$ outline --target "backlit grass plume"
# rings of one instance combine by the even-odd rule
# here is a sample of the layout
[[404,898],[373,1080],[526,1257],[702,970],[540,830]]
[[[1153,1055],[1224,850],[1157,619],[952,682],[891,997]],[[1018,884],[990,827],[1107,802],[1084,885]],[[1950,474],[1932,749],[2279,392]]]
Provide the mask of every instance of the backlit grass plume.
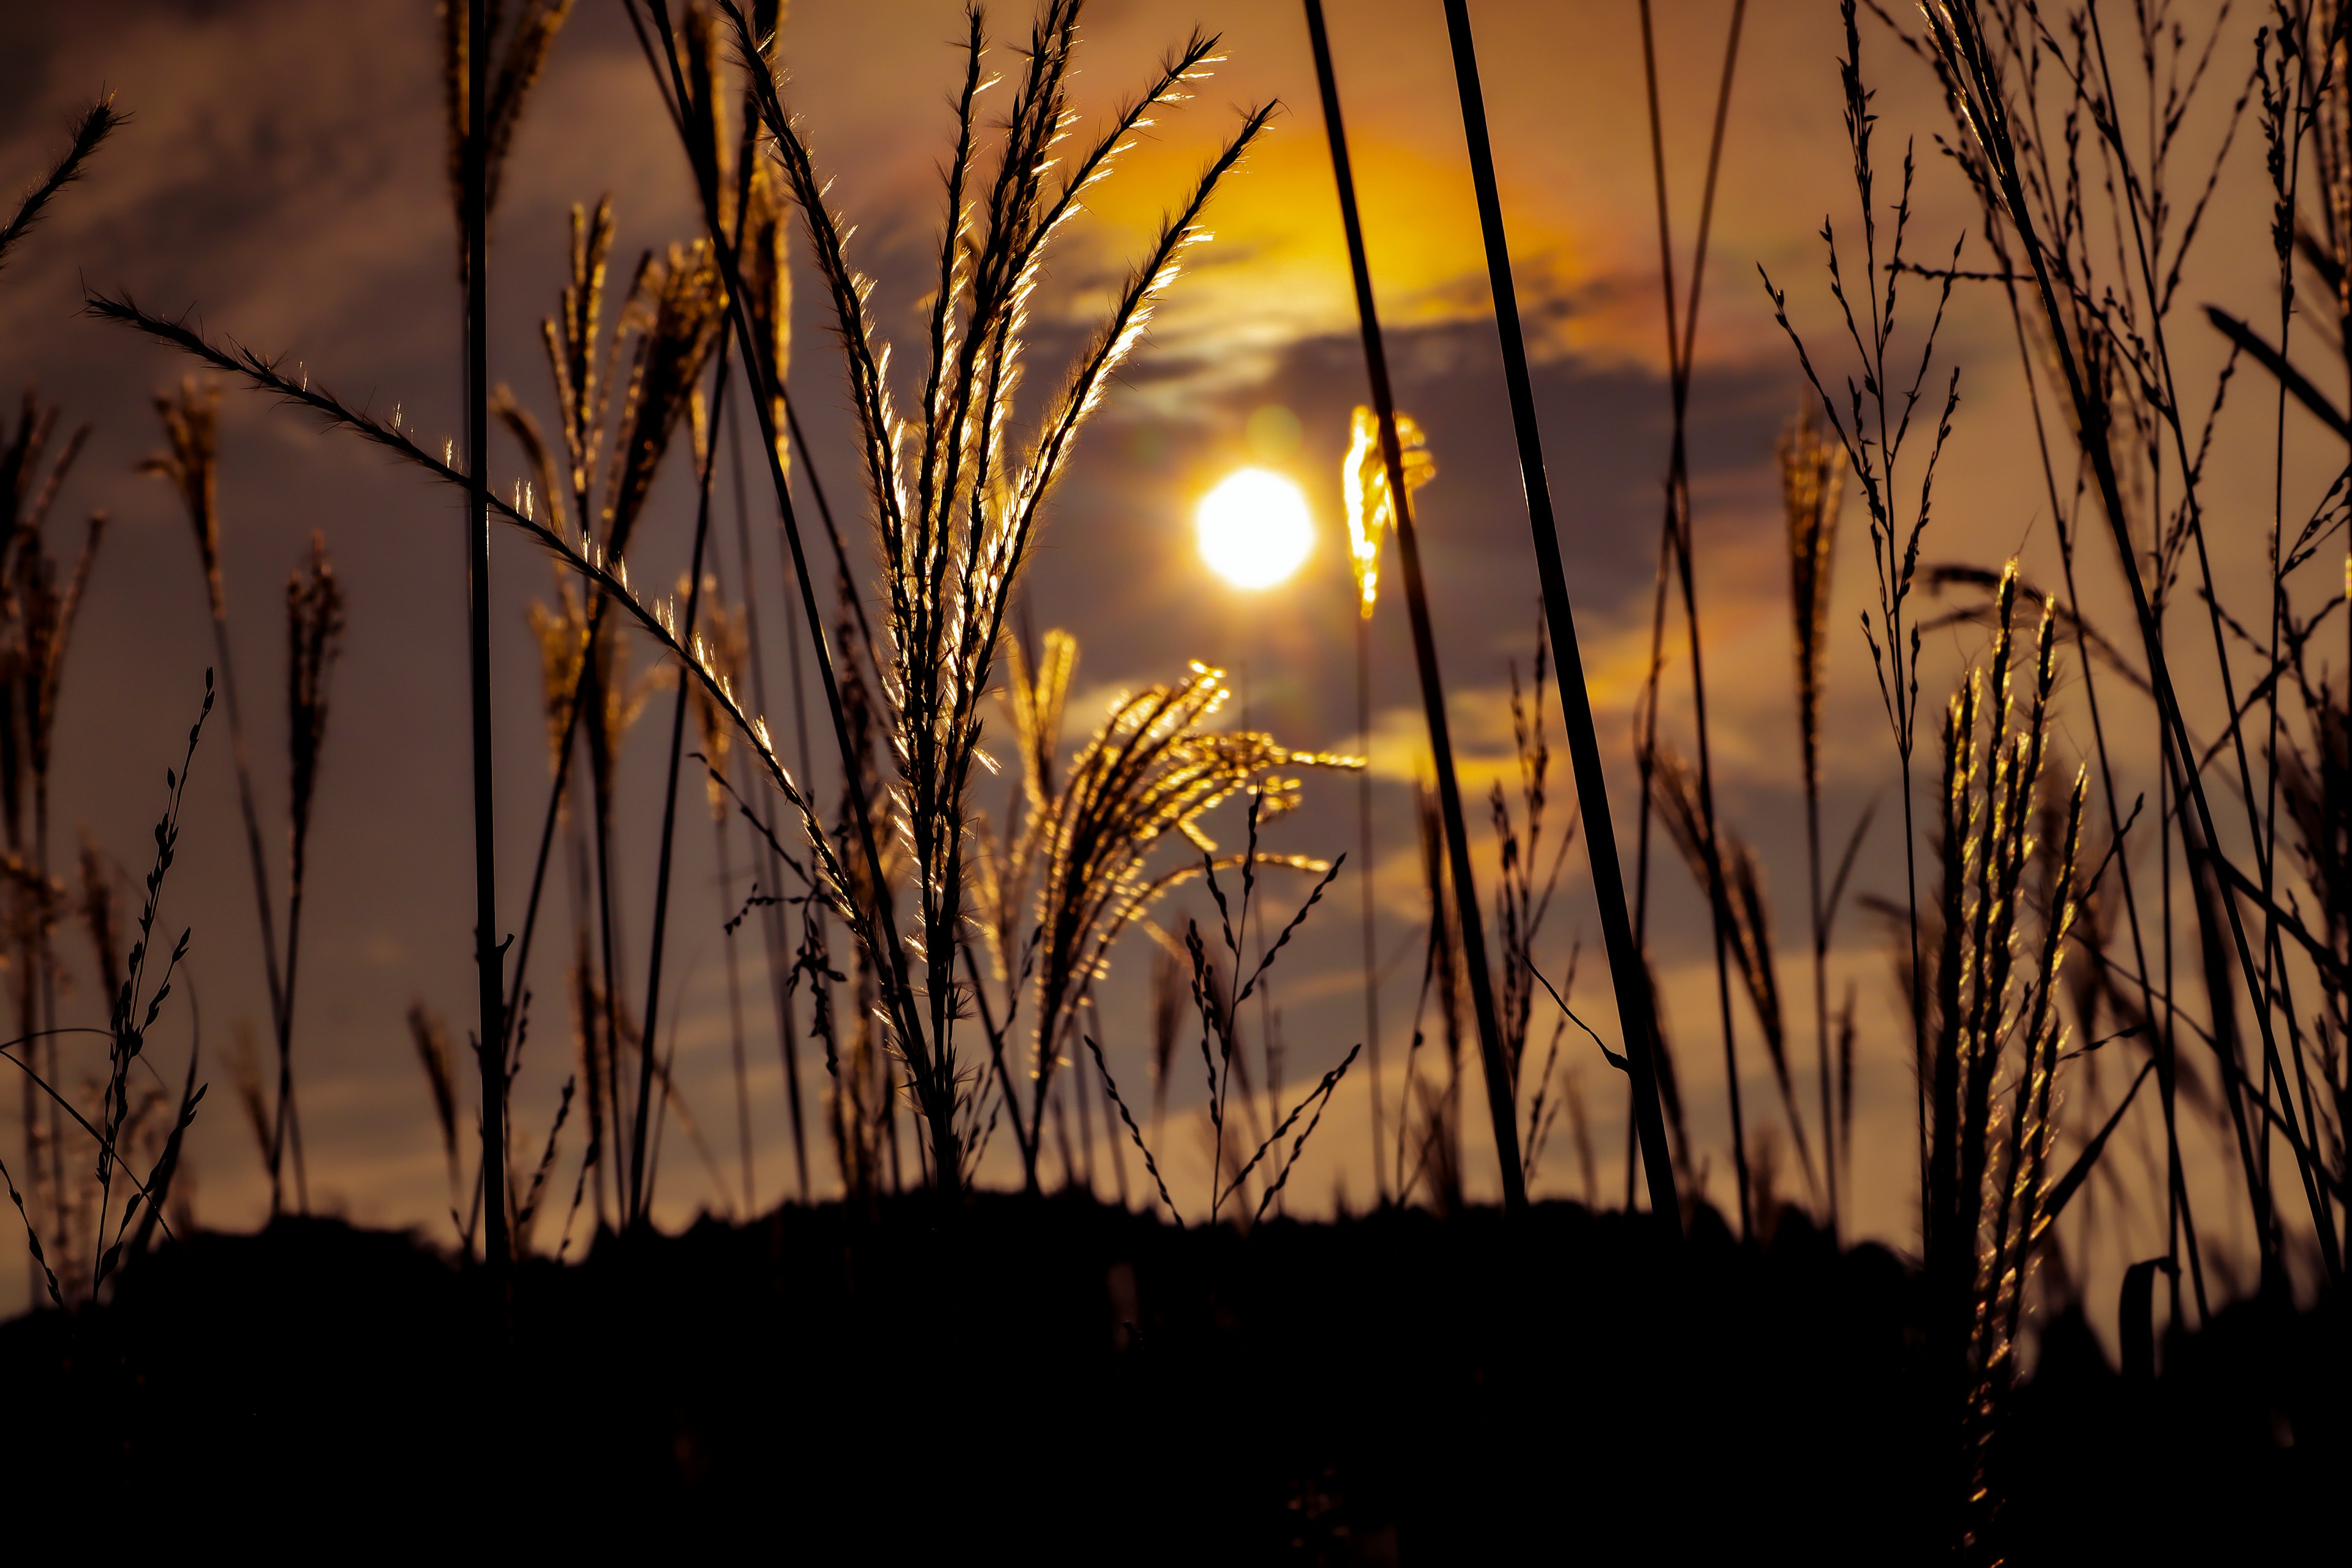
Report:
[[[1278,773],[1290,768],[1360,768],[1360,759],[1293,752],[1265,733],[1213,731],[1208,726],[1231,697],[1223,672],[1195,662],[1180,680],[1118,698],[1065,771],[1055,766],[1061,715],[1076,658],[1075,640],[1056,630],[1047,634],[1034,673],[1016,641],[1010,643],[1012,706],[1024,764],[1025,818],[1003,853],[991,853],[985,837],[978,867],[982,907],[996,911],[986,926],[996,945],[1000,971],[1018,991],[1034,984],[1034,1055],[1027,1076],[1027,1104],[1009,1106],[1028,1184],[1034,1188],[1042,1121],[1080,1001],[1108,970],[1112,945],[1167,892],[1216,863],[1217,847],[1202,827],[1202,818],[1224,801],[1247,791],[1258,821],[1286,813],[1299,803],[1301,781]],[[1155,849],[1172,837],[1183,839],[1193,856],[1173,866],[1152,865]],[[1329,872],[1323,861],[1259,853],[1254,865],[1282,864],[1317,875]],[[1034,879],[1037,889],[1030,920],[1014,916]]]
[[[1361,617],[1370,618],[1375,607],[1381,543],[1394,517],[1376,414],[1361,404],[1353,410],[1349,447],[1341,463],[1342,495],[1349,530],[1350,558],[1359,594]],[[1419,426],[1400,413],[1395,424],[1409,498],[1436,476],[1437,465]]]
[[724,292],[705,241],[674,245],[641,261],[622,313],[619,338],[635,337],[628,378],[621,392],[597,529],[616,552],[625,551],[662,461],[688,412],[723,321]]
[[1793,421],[1777,447],[1789,546],[1803,764],[1808,792],[1818,792],[1822,674],[1836,527],[1843,499],[1847,463],[1844,447],[1827,439],[1810,402]]
[[[716,197],[717,226],[730,237],[746,307],[761,359],[777,368],[766,423],[780,434],[775,454],[779,466],[788,466],[790,416],[783,395],[791,343],[792,280],[785,256],[792,213],[781,167],[759,152],[760,125],[751,93],[746,89],[739,139],[730,127],[731,95],[727,81],[728,26],[717,11],[697,1],[687,7],[677,37],[684,47],[683,70],[688,85],[680,130],[699,171],[706,171]],[[763,62],[772,67],[781,6],[776,0],[761,0],[755,5]]]

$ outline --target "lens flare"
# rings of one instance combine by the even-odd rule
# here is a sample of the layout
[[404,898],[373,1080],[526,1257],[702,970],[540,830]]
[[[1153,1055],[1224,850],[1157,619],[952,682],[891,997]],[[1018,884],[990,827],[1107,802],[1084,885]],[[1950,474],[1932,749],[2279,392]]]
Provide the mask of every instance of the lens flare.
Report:
[[1211,569],[1235,587],[1255,592],[1273,587],[1288,579],[1307,559],[1313,546],[1313,528],[1306,499],[1297,483],[1278,473],[1262,468],[1246,468],[1232,473],[1202,499],[1195,516],[1201,553]]

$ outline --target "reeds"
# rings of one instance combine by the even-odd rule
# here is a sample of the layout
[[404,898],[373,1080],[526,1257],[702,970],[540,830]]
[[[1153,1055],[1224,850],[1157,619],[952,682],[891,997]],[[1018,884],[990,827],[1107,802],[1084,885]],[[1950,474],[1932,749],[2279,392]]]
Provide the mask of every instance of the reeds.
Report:
[[[1679,291],[1653,15],[1645,0],[1639,8],[1647,118],[1658,234],[1672,430],[1664,489],[1664,505],[1652,610],[1649,665],[1638,721],[1635,760],[1642,785],[1636,833],[1636,873],[1630,941],[1637,946],[1647,942],[1654,784],[1649,771],[1658,741],[1670,586],[1679,584],[1686,654],[1691,667],[1692,711],[1697,743],[1699,802],[1710,840],[1716,828],[1712,731],[1707,706],[1704,641],[1697,608],[1689,466],[1689,415],[1696,337],[1717,185],[1744,30],[1745,0],[1735,0],[1727,30],[1686,296]],[[1743,1235],[1751,1221],[1742,1087],[1731,1001],[1730,934],[1718,917],[1711,931],[1719,1026],[1725,1050],[1735,1173]],[[1642,1109],[1638,1097],[1629,1107],[1629,1145]],[[1499,204],[1496,199],[1488,232],[1500,237]],[[1710,888],[1710,910],[1723,909],[1722,889]],[[1660,1199],[1664,1185],[1653,1179],[1653,1200]],[[1495,270],[1496,246],[1490,241],[1490,272]]]
[[[596,542],[537,518],[531,493],[518,482],[511,500],[489,497],[488,512],[548,552],[578,581],[618,608],[647,638],[715,699],[736,733],[749,742],[747,751],[808,826],[815,827],[814,806],[777,757],[764,724],[746,713],[734,696],[732,682],[680,637],[677,607],[667,602],[647,602],[630,589],[626,564]],[[463,488],[469,481],[454,464],[454,444],[443,457],[429,453],[396,423],[353,408],[306,376],[289,375],[275,363],[238,345],[216,343],[180,323],[147,313],[130,299],[93,294],[88,305],[93,315],[135,328],[263,391],[312,413],[325,422],[399,458],[441,484]],[[814,845],[826,877],[837,885],[842,872],[822,843]]]
[[[1472,30],[1465,0],[1446,0],[1448,27],[1505,371],[1549,638],[1560,673],[1560,700],[1601,925],[1630,1067],[1632,1113],[1647,1166],[1653,1211],[1680,1218],[1672,1168],[1660,1114],[1655,1009],[1625,891],[1602,763],[1558,541],[1486,116]],[[1737,0],[1726,66],[1722,105],[1727,105],[1745,0]],[[1676,390],[1678,455],[1688,352],[1686,334]],[[1688,331],[1696,331],[1696,287],[1695,279]],[[1718,106],[1716,141],[1719,147],[1724,107]]]
[[[1066,87],[1077,10],[1056,4],[1040,20],[998,172],[983,212],[953,199],[921,431],[897,423],[858,289],[804,149],[762,71],[751,72],[754,103],[810,226],[817,260],[844,325],[892,592],[882,695],[900,788],[892,795],[920,908],[919,946],[901,947],[869,808],[847,813],[865,885],[854,885],[803,794],[674,614],[629,596],[625,568],[608,547],[537,521],[526,492],[505,504],[488,496],[477,458],[466,470],[425,453],[397,426],[353,411],[254,354],[212,344],[127,302],[93,298],[93,309],[155,333],[469,489],[478,517],[496,516],[534,536],[687,660],[804,820],[824,889],[875,963],[893,1052],[907,1062],[931,1179],[951,1191],[961,1178],[959,1078],[950,1033],[957,987],[949,973],[963,902],[962,802],[1005,608],[1050,488],[1076,434],[1192,242],[1207,199],[1265,121],[1253,113],[1163,229],[1046,416],[1028,453],[1010,461],[1003,437],[1020,358],[1018,324],[1036,284],[1046,243],[1160,104],[1180,97],[1211,56],[1212,39],[1191,40],[1057,183],[1039,156],[1067,132]],[[737,316],[809,621],[817,621],[782,476],[772,416],[782,396],[773,338],[751,331],[741,251],[725,221],[714,161],[696,158],[719,279],[698,288],[700,301],[724,300]],[[665,435],[656,411],[692,382],[684,355],[643,360],[632,383],[638,418],[629,420],[604,521],[614,546],[642,491],[634,482]],[[501,1012],[488,873],[488,696],[478,615],[476,689],[478,922],[486,1026]],[[667,97],[682,135],[709,121],[715,77],[689,83],[664,9],[655,7]],[[478,258],[487,193],[487,138],[454,111],[468,258]],[[502,1029],[484,1028],[485,1164],[504,1148]],[[469,13],[462,65],[467,104],[486,100],[481,7]],[[980,37],[975,27],[954,188],[971,174]],[[488,411],[474,310],[470,451]],[[845,757],[855,756],[830,657],[820,644],[819,660]],[[590,332],[551,333],[561,384]],[[729,7],[745,61],[766,59],[747,19]],[[484,609],[480,530],[470,531],[476,612]],[[492,1205],[488,1249],[502,1255],[501,1217]],[[673,342],[660,323],[673,297],[665,295],[649,341]],[[468,298],[479,305],[482,269],[467,265]],[[930,974],[920,1001],[909,980],[914,961]],[[585,465],[573,451],[574,510]],[[687,279],[693,268],[674,258],[666,278]],[[636,1139],[632,1169],[646,1162],[646,1140]],[[504,1186],[496,1169],[484,1173],[487,1192]]]

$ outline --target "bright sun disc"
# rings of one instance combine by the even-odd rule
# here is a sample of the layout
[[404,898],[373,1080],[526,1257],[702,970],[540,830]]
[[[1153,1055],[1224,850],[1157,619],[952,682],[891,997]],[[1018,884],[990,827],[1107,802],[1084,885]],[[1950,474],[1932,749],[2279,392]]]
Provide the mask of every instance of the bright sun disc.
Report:
[[1234,586],[1247,590],[1263,590],[1290,578],[1311,552],[1313,531],[1306,498],[1293,480],[1268,469],[1249,467],[1231,474],[1202,499],[1195,515],[1200,548],[1207,565]]

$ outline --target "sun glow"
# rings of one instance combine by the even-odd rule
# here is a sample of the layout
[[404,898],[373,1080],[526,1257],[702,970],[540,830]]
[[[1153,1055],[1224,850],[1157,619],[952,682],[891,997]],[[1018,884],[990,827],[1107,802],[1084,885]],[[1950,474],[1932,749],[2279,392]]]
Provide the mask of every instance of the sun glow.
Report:
[[1313,529],[1306,498],[1295,481],[1264,468],[1246,468],[1232,473],[1202,499],[1195,516],[1201,552],[1210,568],[1235,587],[1254,591],[1273,587],[1288,579],[1306,560],[1313,546]]

